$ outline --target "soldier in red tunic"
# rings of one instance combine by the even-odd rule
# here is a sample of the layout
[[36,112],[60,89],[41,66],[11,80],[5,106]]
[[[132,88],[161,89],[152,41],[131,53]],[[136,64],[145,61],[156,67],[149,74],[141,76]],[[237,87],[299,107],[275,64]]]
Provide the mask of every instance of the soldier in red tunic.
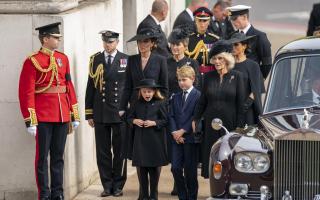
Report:
[[[59,44],[61,35],[59,29],[60,22],[36,28],[39,32],[39,38],[42,45],[40,50],[27,58],[24,62],[20,77],[19,86],[19,98],[21,111],[29,133],[36,138],[36,149],[35,168],[36,180],[38,188],[38,200],[63,200],[63,170],[64,162],[63,157],[67,134],[71,126],[74,130],[79,124],[80,119],[78,109],[78,105],[73,85],[71,81],[69,61],[66,55],[56,50]],[[51,183],[49,188],[48,167],[48,163],[47,158],[50,151],[50,171]]]

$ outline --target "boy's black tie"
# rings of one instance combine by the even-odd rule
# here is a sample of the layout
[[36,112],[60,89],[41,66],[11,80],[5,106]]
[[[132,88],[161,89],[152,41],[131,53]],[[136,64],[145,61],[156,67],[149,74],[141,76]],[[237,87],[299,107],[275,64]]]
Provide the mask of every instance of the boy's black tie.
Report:
[[182,98],[182,106],[184,106],[184,102],[185,103],[188,91],[183,91]]

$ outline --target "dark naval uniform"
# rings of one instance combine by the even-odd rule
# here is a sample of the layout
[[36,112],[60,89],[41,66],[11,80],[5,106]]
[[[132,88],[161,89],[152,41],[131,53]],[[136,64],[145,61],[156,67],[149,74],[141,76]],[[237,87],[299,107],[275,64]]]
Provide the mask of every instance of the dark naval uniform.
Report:
[[[262,32],[263,31],[258,30],[251,25],[250,24],[246,27],[249,28],[245,34],[247,36],[256,36],[255,39],[257,40],[251,40],[253,41],[249,43],[249,46],[251,51],[247,53],[246,54],[248,58],[258,63],[260,67],[260,70],[264,78],[266,78],[271,70],[272,62],[271,48],[271,44],[267,37],[266,33]],[[242,5],[238,5],[227,8],[230,10],[230,18],[236,20],[238,16],[244,15],[248,15],[249,13],[250,6]],[[245,32],[242,30],[238,30],[241,34]]]
[[[63,157],[66,141],[68,131],[72,131],[69,129],[70,122],[79,124],[80,118],[78,110],[78,105],[75,92],[74,87],[71,81],[69,61],[67,56],[63,53],[55,50],[51,50],[43,47],[39,51],[28,57],[24,62],[19,81],[19,99],[21,111],[27,127],[36,129],[36,148],[35,169],[36,179],[38,190],[38,200],[63,200],[63,175],[64,161]],[[61,37],[58,26],[61,23],[54,23],[35,29],[39,31],[39,35],[47,37]],[[50,154],[50,183],[48,172],[48,154]]]
[[250,47],[251,51],[247,55],[248,58],[253,60],[257,62],[260,66],[260,69],[262,74],[264,78],[268,78],[267,77],[271,69],[272,64],[271,45],[271,44],[267,37],[266,33],[263,32],[256,29],[251,25],[251,26],[246,34],[246,36],[256,36],[256,40],[250,44]]
[[[111,195],[113,193],[115,196],[115,191],[120,191],[122,196],[122,190],[126,180],[126,161],[123,148],[125,148],[124,141],[125,125],[119,115],[120,98],[124,89],[125,73],[127,62],[127,55],[117,51],[112,62],[111,62],[105,52],[99,52],[91,56],[89,74],[87,85],[85,101],[85,115],[86,120],[93,119],[94,123],[96,142],[97,163],[102,184],[104,188],[105,196]],[[111,147],[113,151],[113,154],[111,153]]]

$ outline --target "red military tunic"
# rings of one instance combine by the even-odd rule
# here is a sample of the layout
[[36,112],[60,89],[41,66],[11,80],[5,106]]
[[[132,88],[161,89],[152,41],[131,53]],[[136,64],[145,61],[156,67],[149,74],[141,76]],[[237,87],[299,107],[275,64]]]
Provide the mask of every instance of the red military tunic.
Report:
[[49,49],[42,48],[41,50],[27,58],[24,62],[20,77],[19,86],[19,98],[21,111],[27,126],[37,125],[38,122],[69,122],[72,118],[72,121],[80,121],[76,96],[70,76],[70,68],[67,56],[61,52],[48,50]]

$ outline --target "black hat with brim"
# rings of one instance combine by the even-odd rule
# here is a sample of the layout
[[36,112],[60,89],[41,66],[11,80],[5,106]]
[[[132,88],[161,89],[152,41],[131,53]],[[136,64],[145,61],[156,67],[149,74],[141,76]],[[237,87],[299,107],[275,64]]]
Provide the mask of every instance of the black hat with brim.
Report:
[[209,57],[210,59],[214,56],[224,52],[230,53],[232,50],[232,45],[229,41],[225,40],[218,40],[217,42],[212,45],[214,46],[210,49],[209,53]]
[[233,33],[228,41],[232,44],[243,42],[248,42],[255,37],[255,35],[251,36],[246,36],[244,33],[236,32],[234,33]]
[[35,28],[35,30],[39,31],[39,35],[50,35],[56,37],[62,37],[61,33],[60,35],[59,24],[60,26],[61,22],[56,22],[58,23],[54,23],[39,27]]
[[155,89],[160,88],[164,88],[160,85],[156,84],[155,80],[153,79],[143,79],[141,80],[140,80],[139,84],[136,88],[135,86],[135,89],[148,88],[153,88]]
[[142,29],[138,31],[136,35],[127,41],[128,42],[136,41],[140,40],[149,39],[153,39],[151,38],[157,39],[160,35],[160,30],[157,29],[159,28],[142,28]]
[[183,26],[178,26],[177,28],[173,29],[168,38],[168,42],[171,43],[178,43],[188,38],[191,33],[193,32],[192,29],[192,25],[185,25]]

